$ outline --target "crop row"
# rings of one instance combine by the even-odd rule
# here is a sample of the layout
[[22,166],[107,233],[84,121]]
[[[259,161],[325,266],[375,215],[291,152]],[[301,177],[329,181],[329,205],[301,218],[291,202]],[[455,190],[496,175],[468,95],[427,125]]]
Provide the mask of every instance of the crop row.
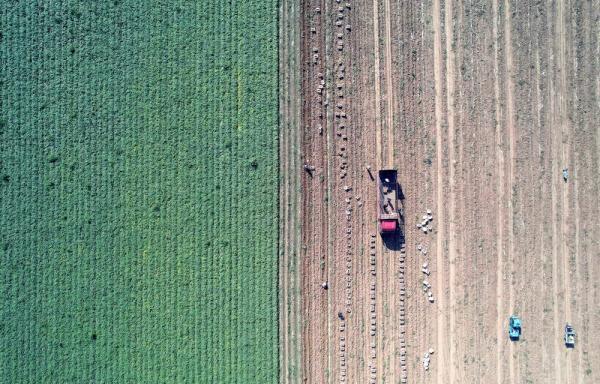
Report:
[[0,111],[0,287],[3,297],[0,307],[0,375],[10,383],[153,382],[276,382],[278,377],[277,302],[277,9],[275,1],[151,1],[86,2],[65,0],[53,2],[8,2],[0,5],[1,106]]

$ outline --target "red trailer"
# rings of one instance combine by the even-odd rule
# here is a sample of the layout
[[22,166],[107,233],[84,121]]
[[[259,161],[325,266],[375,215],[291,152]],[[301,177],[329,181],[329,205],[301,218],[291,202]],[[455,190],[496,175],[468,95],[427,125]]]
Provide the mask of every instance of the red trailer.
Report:
[[400,229],[400,211],[398,195],[397,169],[383,169],[378,171],[378,195],[377,199],[378,207],[378,229],[381,235],[397,233]]

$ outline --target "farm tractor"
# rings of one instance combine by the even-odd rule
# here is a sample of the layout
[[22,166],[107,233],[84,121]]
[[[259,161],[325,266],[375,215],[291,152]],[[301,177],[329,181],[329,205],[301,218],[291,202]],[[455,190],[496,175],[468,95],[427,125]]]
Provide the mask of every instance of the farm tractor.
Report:
[[397,170],[395,169],[384,169],[379,170],[377,184],[378,189],[377,194],[378,216],[378,230],[381,235],[394,234],[400,232],[401,217],[399,205],[398,191]]
[[512,341],[516,341],[519,340],[521,333],[521,321],[517,316],[513,315],[509,318],[509,337]]

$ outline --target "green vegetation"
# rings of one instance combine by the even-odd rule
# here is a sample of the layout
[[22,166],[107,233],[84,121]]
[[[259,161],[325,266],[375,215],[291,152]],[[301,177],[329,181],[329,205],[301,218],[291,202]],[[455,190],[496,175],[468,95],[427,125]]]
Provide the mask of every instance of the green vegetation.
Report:
[[220,1],[80,1],[5,1],[0,6],[0,278],[0,376],[5,383],[276,383],[278,378],[277,299],[277,4],[276,0]]

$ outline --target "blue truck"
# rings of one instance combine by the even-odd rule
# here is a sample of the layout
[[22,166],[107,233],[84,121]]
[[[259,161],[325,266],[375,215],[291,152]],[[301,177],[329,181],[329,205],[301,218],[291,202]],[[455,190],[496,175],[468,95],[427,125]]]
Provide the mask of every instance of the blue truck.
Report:
[[513,315],[509,318],[509,337],[512,341],[516,341],[519,340],[521,333],[521,321],[517,316]]

